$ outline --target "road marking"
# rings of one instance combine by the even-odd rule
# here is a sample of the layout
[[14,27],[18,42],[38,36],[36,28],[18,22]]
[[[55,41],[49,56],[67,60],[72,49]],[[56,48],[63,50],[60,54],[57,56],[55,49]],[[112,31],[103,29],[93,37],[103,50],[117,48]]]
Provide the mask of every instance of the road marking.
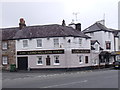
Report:
[[82,80],[84,81],[74,82],[68,83],[56,85],[54,85],[43,87],[41,88],[51,88],[55,87],[68,85],[80,83],[85,83],[89,81],[87,80]]

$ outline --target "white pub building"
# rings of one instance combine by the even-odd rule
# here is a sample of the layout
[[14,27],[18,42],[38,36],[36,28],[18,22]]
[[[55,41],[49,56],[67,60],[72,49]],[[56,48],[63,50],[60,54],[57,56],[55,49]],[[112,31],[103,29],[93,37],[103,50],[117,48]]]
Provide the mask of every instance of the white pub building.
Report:
[[[63,25],[56,25],[58,24],[50,25],[32,26],[25,26],[25,24],[23,21],[22,25],[20,22],[20,30],[18,30],[14,38],[16,41],[16,66],[19,70],[36,69],[47,69],[60,68],[58,69],[67,68],[75,68],[86,67],[91,66],[90,51],[91,48],[90,43],[90,37],[89,37],[81,32],[80,29],[80,28],[73,29],[72,27],[65,26],[63,21]],[[79,25],[76,27],[80,27]]]

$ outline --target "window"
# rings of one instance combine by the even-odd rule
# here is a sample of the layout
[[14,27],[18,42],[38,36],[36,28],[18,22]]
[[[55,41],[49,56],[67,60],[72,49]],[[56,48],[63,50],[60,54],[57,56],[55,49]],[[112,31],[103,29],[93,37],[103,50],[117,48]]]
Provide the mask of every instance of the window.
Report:
[[42,47],[42,41],[43,40],[39,39],[37,41],[37,47]]
[[88,64],[88,56],[85,56],[85,63]]
[[42,56],[39,56],[38,59],[37,64],[39,65],[43,65]]
[[2,59],[2,64],[4,65],[8,64],[8,57],[7,56],[3,56]]
[[111,49],[111,42],[110,41],[106,41],[106,49]]
[[54,65],[59,65],[60,64],[59,60],[59,56],[54,56]]
[[80,47],[82,44],[82,40],[83,39],[79,38],[79,43]]
[[98,51],[99,49],[98,44],[95,44],[95,51]]
[[84,63],[82,61],[82,57],[84,56],[79,56],[79,64],[80,64]]
[[6,42],[2,42],[2,49],[8,49],[8,43]]
[[59,39],[54,39],[54,47],[59,47]]
[[23,40],[23,47],[28,47],[28,40]]

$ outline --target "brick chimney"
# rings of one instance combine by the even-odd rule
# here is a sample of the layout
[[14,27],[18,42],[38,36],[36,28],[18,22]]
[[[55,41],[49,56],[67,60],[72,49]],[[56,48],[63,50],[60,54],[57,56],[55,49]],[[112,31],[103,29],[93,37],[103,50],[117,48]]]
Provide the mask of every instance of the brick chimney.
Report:
[[20,18],[19,28],[21,29],[25,27],[26,26],[25,21],[23,18]]

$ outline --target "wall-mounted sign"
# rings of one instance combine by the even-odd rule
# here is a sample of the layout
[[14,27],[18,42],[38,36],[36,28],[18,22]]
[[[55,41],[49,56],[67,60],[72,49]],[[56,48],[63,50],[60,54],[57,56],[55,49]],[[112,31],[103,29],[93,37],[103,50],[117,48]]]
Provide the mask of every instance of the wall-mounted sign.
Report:
[[88,49],[72,49],[72,53],[74,54],[79,53],[90,53],[90,50]]
[[42,50],[38,51],[19,51],[18,50],[17,55],[30,55],[43,54],[64,54],[64,50]]

